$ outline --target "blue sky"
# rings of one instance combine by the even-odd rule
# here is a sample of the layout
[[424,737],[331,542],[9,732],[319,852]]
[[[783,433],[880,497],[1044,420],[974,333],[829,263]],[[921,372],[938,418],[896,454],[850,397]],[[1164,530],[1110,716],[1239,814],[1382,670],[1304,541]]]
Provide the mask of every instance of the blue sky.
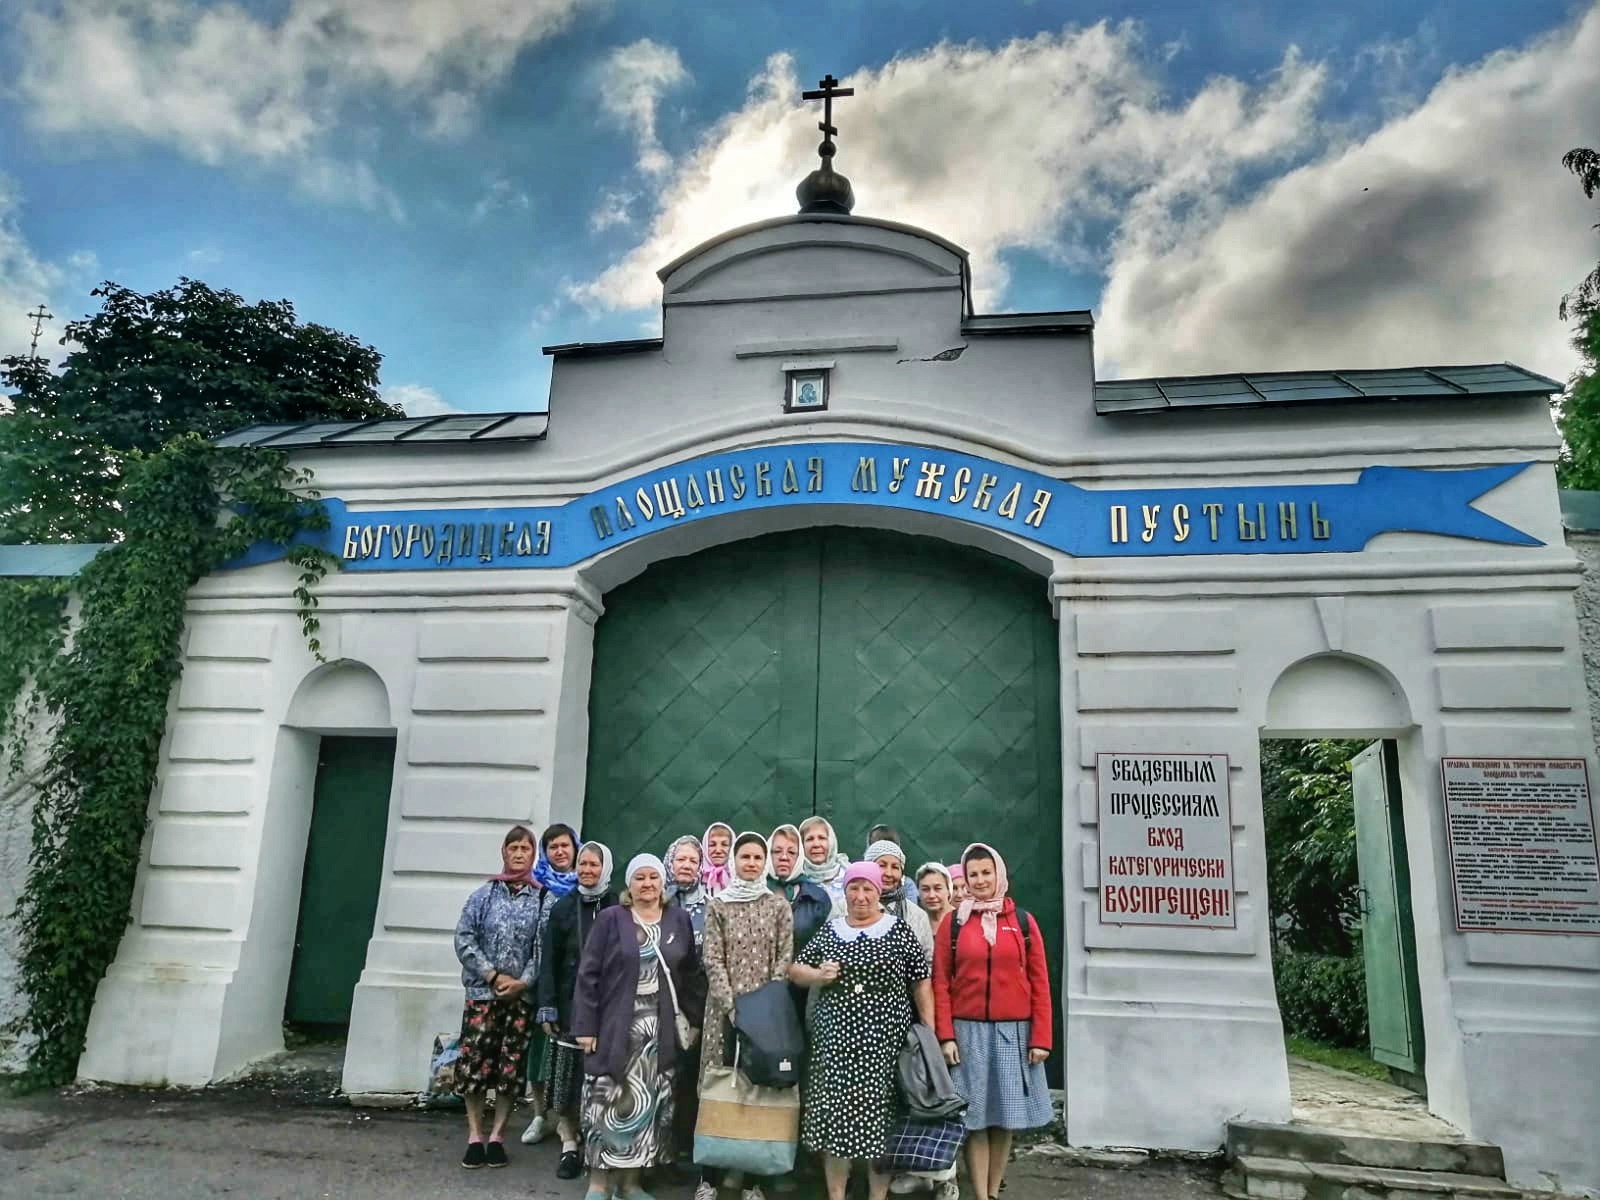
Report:
[[542,408],[549,378],[541,344],[638,336],[656,328],[654,268],[724,226],[793,210],[792,187],[814,163],[815,119],[796,94],[829,70],[860,89],[839,107],[840,166],[854,181],[860,213],[923,224],[971,249],[980,306],[991,311],[1092,307],[1102,375],[1503,360],[1564,376],[1575,363],[1555,314],[1557,300],[1600,256],[1594,210],[1557,162],[1564,149],[1600,141],[1600,6],[1568,0],[1301,3],[1231,0],[1227,3],[641,3],[613,0],[8,0],[0,19],[0,352],[26,349],[26,309],[43,299],[61,320],[93,308],[87,289],[102,277],[150,290],[188,274],[247,295],[291,298],[303,316],[356,334],[385,353],[384,384],[416,411]]

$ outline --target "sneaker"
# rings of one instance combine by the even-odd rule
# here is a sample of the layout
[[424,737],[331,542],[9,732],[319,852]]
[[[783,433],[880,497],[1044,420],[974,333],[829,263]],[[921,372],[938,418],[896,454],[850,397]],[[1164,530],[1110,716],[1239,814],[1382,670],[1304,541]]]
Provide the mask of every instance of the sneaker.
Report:
[[460,1163],[464,1168],[471,1169],[479,1168],[485,1165],[487,1161],[485,1144],[481,1142],[470,1142]]
[[921,1181],[908,1174],[898,1174],[893,1176],[889,1185],[889,1193],[896,1195],[907,1195],[921,1190]]
[[492,1139],[485,1147],[485,1163],[491,1167],[504,1167],[508,1165],[509,1161],[503,1142]]
[[562,1151],[555,1174],[557,1178],[565,1180],[577,1179],[582,1172],[581,1155],[577,1149]]
[[534,1117],[519,1139],[523,1145],[534,1145],[544,1140],[549,1131],[545,1116],[541,1115]]
[[702,1180],[695,1189],[693,1200],[717,1200],[718,1190],[716,1186],[707,1181]]
[[960,1195],[959,1186],[955,1180],[949,1180],[939,1184],[936,1195],[936,1200],[959,1200]]
[[752,1186],[742,1190],[741,1195],[741,1200],[765,1200],[765,1196],[761,1188],[757,1186]]

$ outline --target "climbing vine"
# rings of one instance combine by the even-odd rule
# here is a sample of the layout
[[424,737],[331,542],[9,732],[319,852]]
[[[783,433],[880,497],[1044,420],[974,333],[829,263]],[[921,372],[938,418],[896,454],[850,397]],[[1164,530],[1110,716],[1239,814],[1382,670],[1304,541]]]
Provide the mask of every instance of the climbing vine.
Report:
[[66,587],[59,581],[8,580],[0,594],[0,727],[7,764],[19,768],[30,736],[45,738],[34,803],[30,868],[15,918],[22,939],[18,978],[28,1006],[13,1028],[31,1045],[24,1085],[52,1085],[72,1079],[83,1048],[94,994],[125,932],[172,689],[181,674],[180,642],[189,590],[200,579],[260,540],[290,546],[286,556],[299,572],[295,593],[307,642],[320,657],[314,588],[335,560],[322,549],[292,543],[300,532],[327,527],[327,516],[309,487],[310,473],[292,469],[281,452],[218,447],[193,433],[128,461],[119,494],[124,536],[93,559],[70,585],[79,604],[68,632]]

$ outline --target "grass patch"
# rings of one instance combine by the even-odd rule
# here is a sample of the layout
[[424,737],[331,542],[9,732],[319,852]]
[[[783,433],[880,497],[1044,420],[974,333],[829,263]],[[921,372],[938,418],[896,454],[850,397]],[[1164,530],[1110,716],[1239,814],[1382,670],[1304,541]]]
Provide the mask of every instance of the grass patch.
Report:
[[1291,1035],[1286,1038],[1287,1053],[1314,1063],[1374,1079],[1386,1081],[1390,1078],[1388,1068],[1360,1051],[1331,1045],[1305,1038]]

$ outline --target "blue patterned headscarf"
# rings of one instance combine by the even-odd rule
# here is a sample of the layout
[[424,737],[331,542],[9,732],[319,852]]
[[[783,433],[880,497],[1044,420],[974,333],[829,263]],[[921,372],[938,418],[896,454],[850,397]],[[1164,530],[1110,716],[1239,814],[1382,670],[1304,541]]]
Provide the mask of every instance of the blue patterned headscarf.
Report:
[[550,826],[545,830],[540,840],[540,853],[532,874],[535,881],[554,896],[561,897],[566,896],[578,886],[578,878],[575,869],[564,873],[553,867],[547,856],[548,845],[555,839],[564,835],[570,839],[574,847],[574,868],[579,839],[575,831],[566,824],[558,823]]

